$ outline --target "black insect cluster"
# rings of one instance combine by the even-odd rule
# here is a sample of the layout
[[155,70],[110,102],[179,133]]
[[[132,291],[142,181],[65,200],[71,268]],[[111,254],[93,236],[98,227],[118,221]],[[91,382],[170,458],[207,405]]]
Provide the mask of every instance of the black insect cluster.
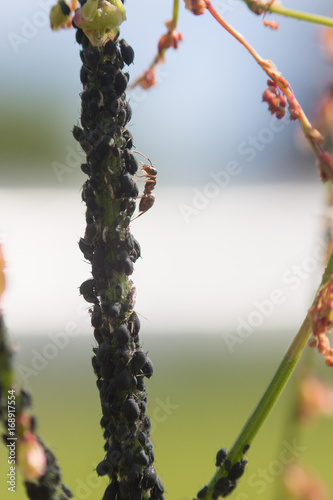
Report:
[[[36,419],[32,416],[28,417],[30,425],[29,431],[34,434],[41,445],[44,451],[46,458],[46,466],[44,475],[34,482],[24,481],[24,484],[28,498],[32,500],[52,500],[56,498],[59,500],[67,500],[73,497],[72,493],[66,485],[62,483],[62,476],[61,471],[55,456],[50,449],[46,447],[40,437],[36,435]],[[9,404],[7,399],[10,381],[13,377],[12,372],[12,360],[13,354],[6,336],[5,327],[2,315],[0,314],[0,357],[2,368],[2,377],[0,381],[0,418],[6,432],[2,436],[5,446],[12,441],[13,437],[8,435],[8,422],[7,417]],[[32,405],[32,399],[30,393],[24,389],[15,389],[15,405],[16,423],[24,413],[27,417]]]
[[[214,485],[212,495],[212,499],[217,499],[220,497],[225,497],[232,493],[232,492],[236,487],[239,479],[244,473],[247,460],[243,458],[238,462],[236,462],[232,465],[231,461],[227,457],[227,452],[226,448],[221,448],[216,455],[215,466],[219,467],[223,464],[228,476],[219,478]],[[197,494],[197,499],[205,498],[208,491],[208,486],[206,484]],[[249,445],[246,445],[243,450],[243,453],[246,453],[249,448]]]
[[39,438],[40,442],[43,446],[47,461],[46,472],[43,477],[38,480],[38,482],[31,482],[25,481],[26,491],[29,499],[34,500],[51,500],[55,499],[63,500],[67,500],[73,497],[71,490],[61,481],[62,477],[60,468],[54,455],[44,444]]
[[97,379],[102,411],[101,426],[104,430],[105,446],[105,456],[96,469],[98,476],[107,475],[111,480],[102,499],[163,500],[164,486],[155,472],[153,446],[150,439],[151,422],[146,414],[147,400],[144,377],[150,378],[153,373],[153,364],[141,347],[139,336],[140,322],[134,310],[135,289],[130,278],[136,261],[140,256],[140,246],[130,232],[129,225],[135,209],[138,189],[133,177],[138,169],[138,163],[131,151],[132,137],[126,126],[131,117],[131,109],[124,93],[129,79],[128,73],[123,71],[125,64],[131,64],[134,57],[133,49],[123,40],[109,41],[101,48],[93,47],[81,29],[77,29],[76,40],[83,47],[80,53],[82,64],[80,76],[83,87],[82,95],[81,124],[74,127],[73,134],[86,154],[86,162],[80,167],[88,177],[82,188],[82,198],[86,204],[86,229],[78,244],[84,256],[92,265],[92,277],[80,285],[80,292],[86,301],[91,304],[91,321],[98,346],[94,350],[92,363]]

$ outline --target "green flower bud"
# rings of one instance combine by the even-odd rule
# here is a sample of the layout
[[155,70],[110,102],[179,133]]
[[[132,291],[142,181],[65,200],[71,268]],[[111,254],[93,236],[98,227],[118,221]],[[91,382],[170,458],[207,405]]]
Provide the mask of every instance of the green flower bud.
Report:
[[77,10],[74,17],[74,22],[78,27],[82,29],[93,46],[103,46],[109,40],[115,38],[120,25],[126,18],[125,8],[120,0],[112,0],[108,1],[104,0],[87,0],[83,7]]

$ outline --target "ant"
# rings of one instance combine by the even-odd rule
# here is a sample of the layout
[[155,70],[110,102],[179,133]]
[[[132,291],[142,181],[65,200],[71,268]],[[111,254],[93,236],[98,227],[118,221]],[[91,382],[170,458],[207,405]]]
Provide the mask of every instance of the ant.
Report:
[[142,215],[152,207],[155,201],[155,197],[152,192],[156,185],[156,181],[157,171],[152,165],[151,160],[138,151],[134,151],[132,152],[137,153],[144,157],[150,164],[143,164],[142,169],[146,178],[143,194],[140,198],[141,198],[139,205],[139,213],[133,220],[134,220]]

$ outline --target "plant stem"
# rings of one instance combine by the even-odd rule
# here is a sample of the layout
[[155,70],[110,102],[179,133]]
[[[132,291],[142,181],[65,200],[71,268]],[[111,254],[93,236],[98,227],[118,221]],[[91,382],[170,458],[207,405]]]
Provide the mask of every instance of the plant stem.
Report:
[[253,5],[259,12],[261,8],[265,12],[269,12],[296,19],[326,26],[333,27],[333,19],[328,17],[286,8],[281,5],[275,5],[275,2],[253,2],[253,0],[242,0],[246,3],[250,10],[253,10]]
[[[311,333],[311,321],[308,313],[301,327],[282,360],[276,372],[257,405],[232,446],[228,454],[228,459],[233,463],[239,461],[243,455],[243,449],[245,445],[250,445],[269,414],[278,399],[288,380],[306,344]],[[215,473],[208,485],[208,490],[205,499],[210,499],[213,488],[217,480],[225,475],[225,470],[222,465]]]
[[[148,69],[144,74],[140,76],[131,84],[130,88],[133,89],[138,85],[142,85],[146,90],[151,86],[156,84],[154,77],[154,83],[151,83],[146,86],[143,85],[143,82],[149,72],[152,76],[154,74],[155,68],[158,64],[163,63],[165,59],[165,55],[167,48],[162,48],[158,45],[158,51]],[[179,0],[173,0],[173,4],[172,19],[166,23],[167,29],[167,33],[161,37],[160,41],[165,37],[173,33],[176,28],[178,23],[179,9]]]
[[323,277],[322,281],[321,286],[325,284],[328,280],[333,271],[333,251],[332,251],[329,258]]
[[[97,346],[93,348],[92,362],[100,397],[102,417],[100,421],[105,441],[102,460],[95,469],[99,476],[108,476],[110,480],[103,498],[133,498],[162,500],[164,488],[154,468],[154,451],[150,436],[151,422],[147,414],[147,397],[144,378],[149,379],[153,373],[153,363],[142,348],[139,336],[140,322],[134,310],[135,300],[135,289],[131,277],[134,270],[134,264],[141,255],[140,245],[131,233],[130,225],[133,219],[137,198],[144,200],[146,190],[140,197],[135,175],[140,177],[139,164],[132,152],[133,140],[127,125],[133,113],[125,95],[128,82],[128,73],[121,70],[133,62],[134,50],[122,39],[110,40],[100,48],[93,46],[82,30],[78,29],[75,39],[83,46],[80,54],[83,65],[79,74],[83,85],[81,113],[81,126],[74,126],[73,134],[86,154],[86,162],[80,167],[88,177],[82,188],[82,199],[87,203],[85,236],[80,239],[79,246],[85,258],[92,263],[91,278],[81,284],[80,291],[86,301],[92,304],[91,321]],[[144,212],[139,202],[139,212]]]
[[[239,461],[243,455],[243,450],[245,445],[250,445],[271,411],[288,381],[305,347],[312,332],[312,324],[310,316],[310,312],[308,312],[299,330],[283,358],[266,390],[236,439],[229,452],[227,458],[233,463]],[[223,464],[216,472],[208,484],[208,488],[204,497],[205,500],[211,499],[214,486],[217,481],[222,477],[226,476],[226,471]],[[333,270],[333,251],[332,251],[320,285],[317,291],[314,302],[319,291],[326,282],[331,278]]]
[[[208,0],[207,2],[207,9],[225,30],[234,37],[237,41],[241,43],[271,79],[273,79],[279,86],[282,91],[290,98],[292,97],[298,106],[300,106],[293,95],[289,84],[283,78],[277,78],[280,74],[271,61],[263,58],[257,52],[244,37],[243,35],[236,30],[220,16]],[[306,134],[312,129],[311,124],[302,110],[302,112],[299,117],[300,122],[304,132]]]
[[173,6],[172,23],[172,29],[173,31],[176,27],[178,22],[179,8],[179,0],[174,0]]
[[237,461],[238,457],[242,457],[242,451],[245,444],[250,444],[259,430],[266,418],[278,399],[297,363],[312,331],[311,326],[311,320],[308,313],[299,330],[296,336],[293,340],[282,360],[276,372],[264,393],[261,399],[243,428],[229,452],[228,457],[231,461]]
[[[174,0],[173,5],[173,9],[171,22],[169,27],[168,28],[168,32],[173,32],[176,28],[178,23],[179,7],[179,0]],[[153,69],[157,64],[164,60],[166,49],[162,49],[162,50],[158,52],[153,61],[149,69]],[[133,87],[135,84],[134,82]]]

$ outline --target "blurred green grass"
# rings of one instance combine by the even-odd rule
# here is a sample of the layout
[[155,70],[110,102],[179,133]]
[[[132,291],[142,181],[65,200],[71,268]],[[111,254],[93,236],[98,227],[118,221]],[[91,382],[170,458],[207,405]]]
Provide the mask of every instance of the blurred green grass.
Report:
[[[5,103],[0,97],[1,118],[0,123],[0,162],[2,187],[20,187],[25,186],[38,187],[51,186],[56,188],[80,185],[82,174],[80,167],[82,153],[72,136],[73,118],[66,108],[66,102],[53,101],[42,96],[32,95],[28,101],[25,96],[9,96]],[[55,171],[54,163],[61,165],[64,170],[64,174],[60,183]],[[70,152],[71,158],[70,163],[65,159]]]
[[[149,402],[148,412],[153,422],[152,439],[155,447],[156,467],[166,489],[166,497],[173,500],[190,500],[215,472],[215,453],[221,446],[230,447],[266,386],[288,344],[286,335],[280,343],[277,334],[260,335],[260,339],[247,340],[232,354],[228,353],[222,337],[209,335],[193,336],[186,334],[146,336],[142,345],[154,362],[155,374],[147,383]],[[47,366],[26,380],[26,385],[33,393],[34,411],[38,417],[38,432],[56,455],[62,467],[64,482],[70,486],[78,499],[101,499],[107,482],[106,478],[97,478],[94,469],[103,456],[103,441],[99,423],[101,415],[97,391],[90,361],[94,340],[86,334],[78,338],[71,338],[68,346],[47,362]],[[292,380],[248,452],[249,463],[246,473],[233,495],[236,500],[261,499],[274,499],[274,487],[278,485],[279,475],[269,475],[262,492],[248,481],[251,475],[257,479],[259,470],[267,467],[278,455],[292,406],[293,386]],[[305,446],[304,459],[317,468],[333,489],[328,441],[330,441],[332,421],[322,419],[320,424],[308,430],[297,443]],[[20,373],[30,367],[36,349],[40,354],[47,343],[51,343],[49,338],[26,337],[18,339],[21,347],[16,356],[16,364]],[[5,447],[0,447],[0,499],[14,498],[6,489],[7,460]],[[20,500],[25,498],[23,486],[18,483],[15,498]]]

